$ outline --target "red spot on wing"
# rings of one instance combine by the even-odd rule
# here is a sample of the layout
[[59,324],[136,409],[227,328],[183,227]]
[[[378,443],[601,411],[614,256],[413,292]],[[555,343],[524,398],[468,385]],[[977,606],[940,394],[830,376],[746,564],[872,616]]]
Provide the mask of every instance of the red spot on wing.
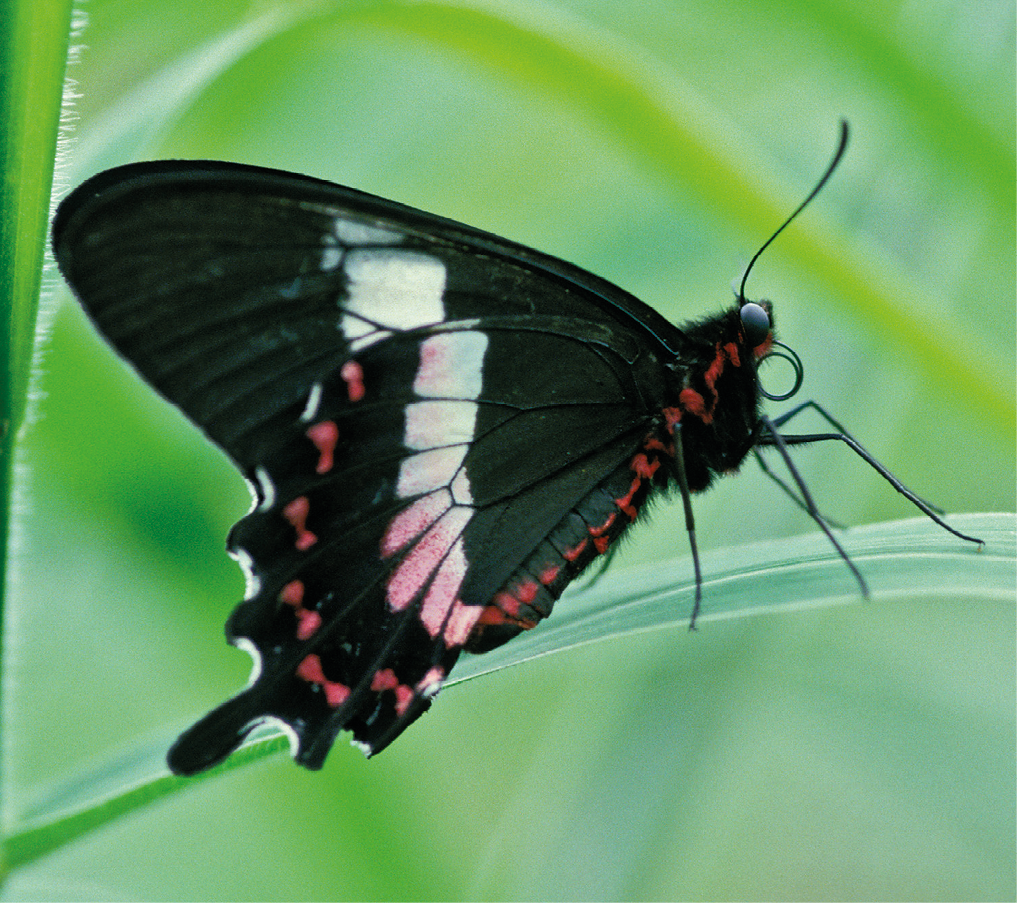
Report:
[[318,541],[318,537],[306,528],[306,520],[309,513],[310,504],[307,496],[299,496],[285,506],[282,510],[283,515],[293,527],[297,533],[296,546],[299,551],[306,551]]
[[365,395],[364,375],[362,366],[356,360],[350,360],[343,364],[340,370],[340,374],[347,386],[348,397],[350,402],[357,402],[363,399]]
[[[634,520],[638,512],[636,507],[633,503],[633,499],[643,484],[645,477],[641,476],[634,459],[633,468],[637,474],[633,480],[627,493],[622,497],[615,499],[615,503],[622,512],[632,520]],[[635,458],[642,458],[644,465],[646,456],[641,454]]]
[[334,454],[338,439],[338,427],[334,421],[324,421],[309,428],[305,433],[319,451],[319,460],[316,467],[316,471],[319,475],[327,473],[332,469],[334,462]]
[[322,617],[318,612],[303,607],[303,599],[305,588],[301,580],[293,580],[286,584],[280,592],[279,597],[280,601],[294,608],[298,623],[296,634],[297,638],[302,641],[309,639],[318,629],[322,623]]
[[589,532],[595,539],[602,536],[611,528],[617,516],[617,512],[612,512],[600,526],[589,526]]
[[327,702],[331,707],[335,708],[343,704],[350,695],[351,689],[347,686],[338,682],[329,680],[325,675],[322,666],[320,657],[314,653],[305,657],[296,668],[296,676],[310,683],[320,686],[325,694]]
[[566,561],[575,562],[584,552],[589,541],[585,538],[573,547],[565,550],[562,554]]
[[546,586],[554,582],[558,577],[561,571],[561,566],[558,564],[550,564],[543,570],[539,576],[539,579],[542,584]]
[[414,690],[410,686],[400,683],[395,673],[391,668],[378,670],[373,677],[370,689],[375,692],[392,691],[396,697],[395,712],[401,716],[405,713],[413,699],[415,694]]

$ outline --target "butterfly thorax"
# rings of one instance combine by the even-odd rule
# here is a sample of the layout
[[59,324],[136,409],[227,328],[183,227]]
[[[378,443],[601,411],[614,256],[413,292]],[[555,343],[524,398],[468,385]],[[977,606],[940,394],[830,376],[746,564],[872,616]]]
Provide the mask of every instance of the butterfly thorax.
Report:
[[[759,428],[760,396],[757,384],[757,364],[770,350],[773,337],[771,329],[764,341],[753,345],[746,337],[737,306],[721,314],[682,326],[687,344],[675,362],[672,392],[678,397],[674,407],[664,411],[665,422],[670,429],[679,429],[689,487],[693,493],[707,489],[714,477],[736,470],[754,445]],[[769,315],[772,309],[767,301],[760,304]]]

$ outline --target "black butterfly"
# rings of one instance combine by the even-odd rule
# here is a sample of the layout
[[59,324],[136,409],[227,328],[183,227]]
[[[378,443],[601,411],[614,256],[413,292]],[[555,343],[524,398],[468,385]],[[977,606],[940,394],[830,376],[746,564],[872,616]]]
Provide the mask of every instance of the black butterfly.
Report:
[[[690,498],[761,446],[775,446],[788,464],[797,490],[784,486],[827,533],[866,591],[863,580],[836,541],[787,457],[787,445],[830,439],[845,441],[923,511],[952,532],[928,505],[904,488],[812,401],[771,422],[763,415],[756,367],[774,352],[802,367],[790,350],[774,342],[772,306],[743,297],[726,312],[677,327],[629,294],[582,269],[482,231],[348,188],[285,172],[217,162],[157,162],[121,166],[86,181],[59,206],[52,241],[59,266],[99,331],[161,394],[184,411],[241,468],[255,496],[254,508],[232,529],[227,546],[247,574],[247,594],[227,623],[227,638],[256,659],[251,685],[184,732],[168,755],[176,773],[192,774],[222,761],[260,722],[275,720],[291,734],[299,763],[318,769],[342,729],[369,755],[382,750],[428,707],[461,653],[490,650],[547,617],[560,593],[635,520],[650,491],[676,485],[684,504],[698,586],[699,574]],[[808,405],[828,418],[830,433],[784,436],[777,430]]]

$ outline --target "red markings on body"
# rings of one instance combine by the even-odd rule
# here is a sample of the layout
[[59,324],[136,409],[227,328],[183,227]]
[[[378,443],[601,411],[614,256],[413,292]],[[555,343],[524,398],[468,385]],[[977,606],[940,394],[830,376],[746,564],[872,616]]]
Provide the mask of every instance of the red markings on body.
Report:
[[306,520],[309,513],[310,504],[307,496],[299,496],[285,506],[282,510],[283,515],[294,528],[297,534],[296,543],[297,550],[306,551],[318,541],[318,537],[306,528]]
[[726,356],[720,346],[718,345],[714,359],[704,374],[704,380],[706,384],[711,390],[715,390],[715,385],[717,380],[723,372],[726,359]]
[[724,349],[728,358],[735,367],[739,367],[741,366],[738,346],[732,342],[724,344]]
[[[665,418],[665,422],[668,432],[673,434],[674,426],[681,421],[683,410],[681,407],[666,407],[661,410]],[[662,444],[660,444],[660,450],[665,450]],[[652,447],[648,442],[646,448]]]
[[391,691],[396,695],[395,712],[401,716],[406,712],[415,695],[414,691],[410,686],[400,683],[395,673],[391,668],[377,670],[373,677],[370,689],[375,692]]
[[[524,629],[531,629],[538,623],[538,619],[529,619],[507,612],[498,604],[492,604],[484,608],[476,623],[478,627],[501,625],[509,624]],[[506,594],[498,593],[499,597]]]
[[[674,448],[673,443],[666,445],[661,440],[654,436],[649,436],[644,443],[644,449],[648,451],[660,451],[666,454],[670,457],[674,457]],[[669,431],[673,433],[673,424],[668,425]]]
[[589,532],[595,539],[602,536],[608,531],[616,519],[617,515],[617,512],[612,512],[601,525],[596,527],[592,526],[589,527]]
[[686,388],[681,391],[679,395],[679,399],[688,412],[700,418],[704,423],[708,423],[712,422],[712,411],[707,411],[706,403],[702,395],[698,392],[690,388]]
[[303,607],[303,599],[305,588],[303,582],[299,580],[292,580],[284,586],[279,595],[280,601],[294,608],[298,623],[296,635],[299,640],[304,641],[308,639],[318,630],[322,623],[322,616],[317,612]]
[[334,462],[334,454],[338,439],[339,432],[335,421],[324,421],[309,428],[306,432],[307,436],[319,451],[319,460],[316,467],[316,472],[320,475],[327,473],[332,469]]
[[660,465],[659,459],[655,457],[651,460],[645,452],[640,452],[635,455],[631,461],[630,466],[640,480],[647,480],[653,477]]
[[[722,345],[718,343],[714,358],[703,374],[703,380],[711,396],[709,401],[697,390],[688,387],[679,392],[679,400],[684,409],[700,419],[705,424],[712,423],[718,398],[716,384],[729,362],[735,367],[741,367],[739,348],[735,343],[729,342]],[[769,339],[754,350],[754,354],[759,358],[761,349],[765,347],[768,351],[771,339]]]
[[773,340],[772,334],[769,334],[765,341],[753,349],[753,355],[758,360],[769,354],[772,348]]
[[320,657],[314,653],[305,657],[297,667],[295,672],[296,676],[310,683],[320,686],[325,694],[326,700],[331,707],[335,708],[343,704],[350,695],[351,691],[350,687],[328,679],[324,674]]
[[515,595],[522,603],[527,604],[532,603],[538,594],[540,587],[535,581],[529,580],[525,580],[520,582],[515,591]]
[[362,366],[356,360],[350,360],[343,364],[340,370],[340,375],[347,385],[347,390],[349,401],[354,403],[362,400],[365,395],[364,375]]
[[491,605],[487,608],[496,607],[503,614],[513,619],[518,616],[521,603],[518,597],[510,592],[502,590],[495,594]]

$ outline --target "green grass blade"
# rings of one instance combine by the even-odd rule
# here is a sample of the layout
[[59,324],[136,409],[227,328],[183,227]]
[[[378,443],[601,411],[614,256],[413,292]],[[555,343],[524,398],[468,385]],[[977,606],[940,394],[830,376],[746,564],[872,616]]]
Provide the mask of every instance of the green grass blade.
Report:
[[[1012,604],[1015,591],[1015,518],[1008,514],[953,517],[954,525],[985,540],[984,550],[968,547],[924,519],[874,525],[848,532],[843,539],[845,548],[873,585],[872,617],[879,617],[879,605],[888,600],[964,596]],[[53,788],[22,817],[26,824],[7,839],[6,856],[9,867],[25,865],[100,827],[160,799],[287,749],[285,737],[267,730],[219,767],[190,780],[169,775],[163,759],[172,737],[162,737]],[[567,593],[550,619],[531,632],[488,654],[465,657],[454,673],[449,686],[540,657],[590,643],[653,630],[675,630],[687,623],[692,587],[687,559],[648,569],[609,572],[591,588]],[[704,633],[712,622],[756,615],[789,614],[832,605],[863,604],[856,585],[825,538],[820,534],[715,551],[704,556],[704,607],[699,622]]]
[[[0,11],[0,323],[0,558],[0,631],[7,626],[6,606],[10,577],[8,557],[14,494],[13,489],[15,443],[25,415],[58,131],[71,16],[71,2],[38,3],[31,0],[4,2]],[[0,633],[0,712],[7,713],[6,665],[13,638]],[[13,818],[9,809],[7,761],[0,761],[0,824],[5,830]],[[9,863],[0,853],[0,883],[6,877]],[[0,745],[0,755],[8,750],[6,741]]]

